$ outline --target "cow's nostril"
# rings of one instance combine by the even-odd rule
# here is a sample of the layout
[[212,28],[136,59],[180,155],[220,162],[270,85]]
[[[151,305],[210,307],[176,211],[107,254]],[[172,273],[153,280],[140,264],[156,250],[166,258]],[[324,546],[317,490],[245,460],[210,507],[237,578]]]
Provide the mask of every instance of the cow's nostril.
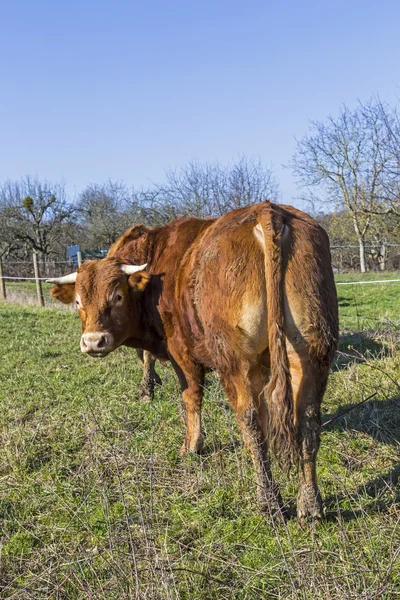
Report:
[[81,345],[86,348],[87,346],[86,342],[85,341],[84,336],[82,336],[81,341]]
[[98,348],[102,348],[104,347],[106,343],[106,339],[105,336],[102,336],[98,342],[97,346]]

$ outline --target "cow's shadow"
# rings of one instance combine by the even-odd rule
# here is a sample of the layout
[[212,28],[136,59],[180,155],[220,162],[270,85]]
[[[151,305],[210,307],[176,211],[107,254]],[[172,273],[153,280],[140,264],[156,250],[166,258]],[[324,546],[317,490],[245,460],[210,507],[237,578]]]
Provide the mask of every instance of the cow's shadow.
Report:
[[[322,416],[322,426],[324,432],[353,430],[368,434],[379,442],[398,446],[400,439],[400,395],[385,400],[373,399],[363,404],[355,403],[341,406],[336,413]],[[327,422],[336,419],[331,423]]]
[[389,347],[365,332],[344,333],[339,339],[338,348],[333,365],[332,370],[336,371],[344,369],[350,364],[363,362],[367,359],[373,359],[382,358],[390,352]]
[[[335,421],[322,427],[324,432],[335,431],[357,431],[367,434],[380,443],[391,445],[398,450],[400,442],[400,395],[384,400],[372,400],[362,405],[350,404],[342,406],[335,415],[323,415],[322,424],[333,418],[338,417]],[[324,503],[327,519],[337,519],[340,512],[340,518],[346,521],[355,519],[366,513],[387,512],[395,504],[400,504],[400,487],[396,485],[400,479],[400,463],[391,469],[379,473],[373,478],[351,490],[347,490],[343,484],[343,492],[325,498]],[[343,510],[338,508],[344,501],[350,501],[352,505],[358,506],[362,503],[362,509]],[[348,469],[358,468],[349,461]],[[351,412],[344,414],[347,409],[354,407]]]

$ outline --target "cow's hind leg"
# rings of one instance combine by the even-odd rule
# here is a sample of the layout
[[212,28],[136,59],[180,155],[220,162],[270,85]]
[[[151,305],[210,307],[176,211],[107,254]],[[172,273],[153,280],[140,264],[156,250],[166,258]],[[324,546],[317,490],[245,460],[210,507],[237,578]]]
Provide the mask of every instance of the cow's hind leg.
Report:
[[226,375],[221,373],[221,379],[231,404],[235,411],[238,424],[246,446],[251,455],[256,474],[258,503],[261,511],[273,515],[277,514],[282,515],[283,507],[278,485],[273,481],[270,467],[266,424],[267,420],[267,410],[263,391],[264,385],[260,365],[245,368],[239,373]]
[[317,482],[316,469],[316,460],[320,442],[320,433],[321,425],[320,408],[327,381],[328,372],[306,359],[302,360],[296,355],[291,355],[290,359],[294,406],[294,415],[296,428],[298,433],[299,453],[299,466],[300,476],[297,506],[297,516],[300,522],[304,521],[307,517],[318,518],[322,517],[322,501]]

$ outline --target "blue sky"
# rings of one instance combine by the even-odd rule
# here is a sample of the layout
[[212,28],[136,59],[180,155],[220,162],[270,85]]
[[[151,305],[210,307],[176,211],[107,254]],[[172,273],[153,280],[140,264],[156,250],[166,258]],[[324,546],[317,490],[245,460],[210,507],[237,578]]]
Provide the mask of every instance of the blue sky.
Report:
[[51,180],[65,179],[71,197],[89,184],[111,178],[139,187],[163,180],[166,169],[178,167],[193,159],[228,162],[242,154],[257,157],[276,170],[284,201],[296,204],[297,189],[290,171],[281,167],[290,160],[295,148],[295,138],[305,134],[310,119],[320,119],[337,112],[342,102],[354,107],[358,98],[367,100],[373,93],[394,104],[400,96],[400,2],[390,1],[351,0],[321,1],[209,1],[82,1],[4,0],[0,3],[0,181],[32,173]]

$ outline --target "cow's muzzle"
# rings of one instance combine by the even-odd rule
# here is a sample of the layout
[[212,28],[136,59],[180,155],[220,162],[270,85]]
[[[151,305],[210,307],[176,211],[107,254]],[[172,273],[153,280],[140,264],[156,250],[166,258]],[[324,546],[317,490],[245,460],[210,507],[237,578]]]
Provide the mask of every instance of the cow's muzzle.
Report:
[[114,339],[111,333],[95,332],[91,332],[89,333],[84,333],[81,338],[80,348],[82,352],[88,354],[93,357],[102,357],[106,355],[114,349]]

